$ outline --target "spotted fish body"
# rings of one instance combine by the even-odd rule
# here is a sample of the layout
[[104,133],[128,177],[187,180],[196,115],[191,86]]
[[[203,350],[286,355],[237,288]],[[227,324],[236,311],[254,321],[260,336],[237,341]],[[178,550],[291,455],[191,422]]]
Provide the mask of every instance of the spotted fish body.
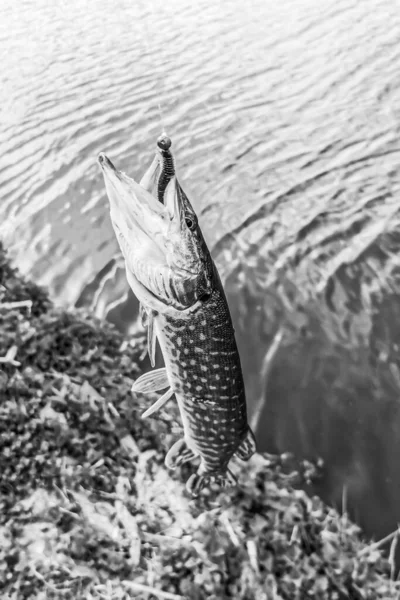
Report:
[[[179,235],[165,234],[162,212],[159,226],[145,216],[148,234],[165,241],[165,253],[171,252],[169,271],[160,257],[155,274],[145,275],[131,258],[131,247],[124,223],[132,217],[131,205],[121,207],[120,199],[126,191],[115,178],[120,176],[106,156],[99,161],[102,167],[110,200],[113,222],[127,266],[127,278],[134,292],[141,301],[148,326],[149,355],[154,362],[155,341],[158,339],[165,363],[165,369],[158,369],[139,378],[132,387],[134,392],[147,392],[168,388],[161,398],[145,412],[145,417],[153,413],[174,395],[178,403],[185,436],[173,445],[166,457],[166,466],[173,468],[197,457],[201,459],[200,467],[187,483],[187,489],[194,495],[211,482],[216,482],[223,486],[234,484],[236,480],[227,466],[234,455],[246,461],[255,451],[255,441],[247,421],[245,393],[241,366],[229,309],[220,279],[197,223],[197,218],[188,200],[176,180],[173,158],[169,150],[170,140],[164,136],[159,144],[158,155],[141,182],[145,189],[153,193],[159,203],[169,209],[169,218],[173,221],[178,211],[181,219],[179,232],[184,239],[182,243]],[[171,200],[171,193],[167,188],[176,185],[175,200]],[[140,200],[140,189],[134,196]],[[161,210],[151,203],[155,212]],[[119,214],[114,210],[119,202]],[[135,233],[142,235],[138,228]],[[179,255],[174,264],[175,254]]]
[[207,302],[187,320],[159,316],[156,320],[157,335],[163,352],[169,381],[177,399],[184,427],[185,439],[188,447],[201,457],[203,470],[208,473],[225,473],[230,460],[248,434],[245,396],[241,366],[228,307],[222,288],[215,290]]

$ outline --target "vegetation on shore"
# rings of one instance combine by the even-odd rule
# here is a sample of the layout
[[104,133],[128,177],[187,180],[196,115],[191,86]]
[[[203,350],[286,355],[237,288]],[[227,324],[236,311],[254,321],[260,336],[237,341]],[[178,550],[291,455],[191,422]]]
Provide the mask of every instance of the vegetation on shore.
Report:
[[152,399],[129,392],[133,381],[139,376],[146,343],[140,338],[132,346],[114,328],[81,311],[69,312],[54,307],[45,291],[20,277],[8,262],[4,249],[0,247],[0,590],[3,599],[118,599],[221,600],[232,598],[246,600],[361,599],[399,598],[400,586],[393,578],[393,561],[382,556],[379,544],[368,544],[351,520],[292,486],[318,473],[312,464],[298,464],[296,470],[290,457],[256,456],[247,464],[232,466],[241,481],[238,488],[204,493],[196,500],[188,498],[183,485],[192,466],[185,466],[180,472],[166,472],[163,462],[166,451],[180,434],[179,416],[172,402],[153,419],[141,420],[140,416]]

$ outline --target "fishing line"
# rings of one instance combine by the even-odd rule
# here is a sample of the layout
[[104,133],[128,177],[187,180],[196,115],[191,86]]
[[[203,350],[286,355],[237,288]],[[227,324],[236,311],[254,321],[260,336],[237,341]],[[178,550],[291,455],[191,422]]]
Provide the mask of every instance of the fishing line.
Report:
[[[156,35],[151,35],[148,19],[149,17],[151,23],[156,23],[156,17],[160,15],[160,10],[156,11],[153,0],[151,0],[145,5],[149,10],[149,16],[146,15],[143,21],[143,28],[144,32],[143,41],[148,59],[149,63],[149,71],[154,70],[154,62],[151,64],[151,58],[154,54],[149,44],[148,40],[153,39],[158,39]],[[162,71],[156,75],[161,85],[157,85],[158,100],[157,104],[159,121],[160,123],[160,130],[161,135],[166,135],[166,131],[164,113],[161,108],[160,90],[165,93],[166,87],[166,83],[164,70],[160,70]],[[161,52],[165,63],[166,55],[162,44]],[[156,53],[160,53],[158,49]]]
[[160,102],[158,102],[158,108],[160,121],[161,129],[161,134],[162,136],[166,136],[167,135],[166,133],[165,122],[164,120]]

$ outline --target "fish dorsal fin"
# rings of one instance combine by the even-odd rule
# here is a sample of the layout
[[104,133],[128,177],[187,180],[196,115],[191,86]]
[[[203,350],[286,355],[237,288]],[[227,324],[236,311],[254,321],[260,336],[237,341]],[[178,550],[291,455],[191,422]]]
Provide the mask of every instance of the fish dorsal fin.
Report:
[[170,388],[151,406],[142,414],[141,418],[146,418],[151,415],[158,410],[170,399],[174,392],[173,392],[172,388]]
[[165,367],[153,370],[139,377],[134,383],[131,389],[132,392],[150,393],[164,389],[170,385]]

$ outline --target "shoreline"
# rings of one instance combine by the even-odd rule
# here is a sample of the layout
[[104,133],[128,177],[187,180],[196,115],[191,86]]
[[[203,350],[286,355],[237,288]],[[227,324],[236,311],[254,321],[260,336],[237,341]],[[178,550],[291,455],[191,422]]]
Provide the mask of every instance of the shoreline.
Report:
[[45,290],[21,277],[10,265],[0,243],[0,394],[0,589],[6,598],[25,599],[70,598],[204,599],[279,600],[345,598],[399,598],[400,583],[393,581],[394,562],[383,557],[378,546],[365,540],[359,528],[344,515],[293,487],[313,466],[299,463],[294,473],[292,462],[284,457],[256,456],[247,464],[233,466],[241,484],[236,488],[210,494],[204,493],[196,501],[186,495],[184,483],[191,468],[187,464],[178,472],[167,471],[163,463],[165,453],[180,434],[178,413],[172,402],[153,419],[142,420],[140,416],[153,400],[148,396],[130,394],[131,384],[149,365],[139,362],[145,351],[145,335],[132,347],[114,327],[80,310],[68,311],[54,307]]

